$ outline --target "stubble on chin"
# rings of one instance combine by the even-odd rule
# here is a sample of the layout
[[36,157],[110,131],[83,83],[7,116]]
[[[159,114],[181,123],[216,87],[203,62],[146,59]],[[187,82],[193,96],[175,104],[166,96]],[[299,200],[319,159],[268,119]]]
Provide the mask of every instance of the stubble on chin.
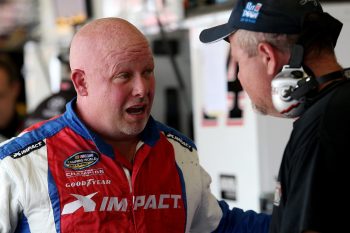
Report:
[[145,121],[129,124],[131,123],[127,124],[121,126],[120,131],[126,135],[131,136],[136,136],[140,134],[144,129],[146,127],[147,121],[148,120],[143,120]]
[[255,112],[261,115],[268,115],[268,113],[265,107],[259,106],[253,103],[252,104],[252,108],[254,111]]
[[252,107],[254,111],[255,112],[261,115],[265,116],[269,116],[281,118],[285,118],[285,116],[275,110],[271,110],[271,108],[269,112],[267,109],[269,108],[259,106],[254,104],[252,104]]

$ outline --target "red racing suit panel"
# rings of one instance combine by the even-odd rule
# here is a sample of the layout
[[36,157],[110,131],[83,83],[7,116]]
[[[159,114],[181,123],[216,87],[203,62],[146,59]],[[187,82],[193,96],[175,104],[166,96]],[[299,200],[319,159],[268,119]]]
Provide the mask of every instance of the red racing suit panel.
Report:
[[[131,187],[125,171],[126,168],[108,156],[97,152],[97,148],[91,141],[87,141],[67,128],[66,128],[47,140],[49,168],[57,189],[60,202],[61,216],[61,232],[107,232],[116,232],[110,229],[119,229],[118,232],[175,232],[184,232],[186,215],[182,195],[181,183],[174,157],[174,150],[163,134],[153,148],[143,143],[137,152],[131,173]],[[91,161],[99,159],[94,165],[80,170],[72,170],[85,165],[82,160],[88,157]]]

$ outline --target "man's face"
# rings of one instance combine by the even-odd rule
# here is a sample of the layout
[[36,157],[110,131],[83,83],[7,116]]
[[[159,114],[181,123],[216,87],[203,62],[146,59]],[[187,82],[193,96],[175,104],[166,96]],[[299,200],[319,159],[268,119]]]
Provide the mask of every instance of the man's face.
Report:
[[137,136],[144,128],[150,115],[154,94],[155,85],[153,56],[147,43],[139,43],[127,47],[122,50],[118,49],[112,50],[105,56],[101,59],[96,60],[95,68],[86,73],[87,77],[87,87],[88,95],[86,96],[85,107],[91,108],[90,112],[95,120],[94,126],[95,130],[107,138],[113,139]]
[[9,123],[14,115],[15,111],[16,97],[17,99],[18,91],[18,85],[19,84],[15,83],[10,84],[8,75],[1,67],[0,70],[0,128],[5,128]]
[[266,65],[263,61],[263,58],[259,54],[254,56],[249,57],[247,52],[243,49],[239,45],[236,40],[236,34],[234,34],[229,37],[231,53],[231,65],[235,67],[238,65],[239,69],[237,76],[243,88],[246,92],[250,98],[252,102],[253,108],[262,114],[276,115],[276,112],[274,108],[272,103],[271,90],[271,81],[273,78],[273,76],[268,74]]

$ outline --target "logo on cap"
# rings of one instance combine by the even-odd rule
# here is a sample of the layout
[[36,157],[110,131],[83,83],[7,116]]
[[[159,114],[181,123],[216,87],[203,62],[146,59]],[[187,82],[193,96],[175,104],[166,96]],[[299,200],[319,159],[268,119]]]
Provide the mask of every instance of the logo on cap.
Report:
[[252,23],[256,23],[256,21],[259,15],[262,4],[260,3],[255,4],[255,6],[252,2],[248,2],[245,7],[242,14],[241,19],[240,21],[243,22]]

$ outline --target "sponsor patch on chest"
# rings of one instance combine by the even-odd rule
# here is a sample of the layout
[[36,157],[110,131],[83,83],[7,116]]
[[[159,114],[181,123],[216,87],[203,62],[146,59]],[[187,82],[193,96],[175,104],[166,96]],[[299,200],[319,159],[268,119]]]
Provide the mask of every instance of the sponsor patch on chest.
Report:
[[82,170],[91,166],[95,164],[100,160],[99,155],[97,152],[93,151],[83,151],[76,153],[69,157],[64,161],[64,167],[67,168],[74,170]]

